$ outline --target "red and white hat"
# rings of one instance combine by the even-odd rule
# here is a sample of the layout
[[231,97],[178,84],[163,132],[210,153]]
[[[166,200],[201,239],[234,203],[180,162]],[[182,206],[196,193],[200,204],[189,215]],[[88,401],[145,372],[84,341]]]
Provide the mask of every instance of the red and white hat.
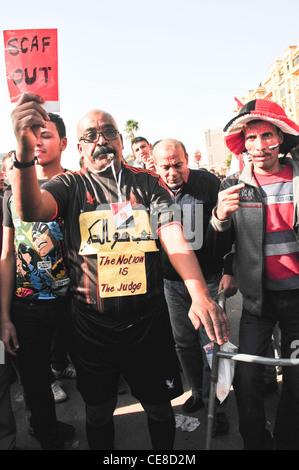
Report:
[[283,142],[280,146],[280,153],[285,154],[289,152],[294,147],[299,144],[299,126],[295,122],[288,118],[283,108],[273,101],[261,99],[257,99],[249,102],[241,108],[237,116],[230,120],[224,128],[224,138],[226,145],[231,152],[236,155],[240,155],[245,149],[245,139],[242,131],[245,124],[254,120],[263,120],[268,122],[277,127],[282,131],[284,138]]

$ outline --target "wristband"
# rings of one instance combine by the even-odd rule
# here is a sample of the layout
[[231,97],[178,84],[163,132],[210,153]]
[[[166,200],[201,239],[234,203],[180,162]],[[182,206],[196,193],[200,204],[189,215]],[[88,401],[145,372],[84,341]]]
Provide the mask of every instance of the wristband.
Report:
[[36,160],[36,157],[35,157],[29,162],[23,163],[18,161],[16,157],[16,152],[13,152],[12,156],[13,162],[13,166],[19,169],[29,168],[30,167],[34,165]]

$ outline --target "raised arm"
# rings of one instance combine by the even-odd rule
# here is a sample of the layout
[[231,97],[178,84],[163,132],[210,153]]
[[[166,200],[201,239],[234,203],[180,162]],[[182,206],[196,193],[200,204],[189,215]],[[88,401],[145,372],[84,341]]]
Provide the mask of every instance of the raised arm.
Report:
[[177,224],[172,224],[160,229],[159,234],[161,242],[173,266],[184,281],[192,300],[192,304],[189,313],[189,319],[197,330],[202,322],[211,341],[216,340],[219,345],[227,341],[229,333],[229,322],[225,313],[215,301],[211,297],[200,267],[197,259],[192,249],[190,249],[184,237],[181,227]]
[[46,112],[41,105],[43,101],[39,96],[32,94],[24,94],[20,99],[11,115],[15,134],[17,142],[16,151],[16,158],[17,162],[14,166],[11,182],[14,198],[16,210],[21,220],[30,221],[50,220],[55,215],[56,209],[56,203],[54,199],[48,192],[40,190],[36,174],[34,162],[34,153],[37,142],[41,132],[41,128],[45,127],[45,122],[49,120]]

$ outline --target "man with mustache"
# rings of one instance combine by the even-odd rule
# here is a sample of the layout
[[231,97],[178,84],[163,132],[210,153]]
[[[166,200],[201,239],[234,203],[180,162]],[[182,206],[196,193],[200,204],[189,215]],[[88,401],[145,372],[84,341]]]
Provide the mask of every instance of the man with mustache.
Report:
[[[265,356],[275,325],[279,323],[282,340],[282,357],[287,358],[294,357],[299,337],[299,244],[298,235],[299,171],[298,162],[290,156],[286,156],[299,142],[299,126],[287,117],[283,109],[275,103],[267,100],[257,99],[246,104],[232,120],[224,128],[225,142],[230,151],[239,156],[245,150],[250,154],[252,162],[246,165],[241,174],[232,175],[223,181],[218,196],[218,203],[213,214],[212,223],[219,237],[220,232],[228,247],[235,241],[234,271],[243,300],[243,307],[239,337],[239,353]],[[286,367],[283,373],[283,382],[273,435],[266,429],[266,420],[263,398],[263,365],[237,362],[234,385],[240,421],[239,426],[246,450],[299,449],[299,367]]]
[[[172,262],[186,284],[192,299],[189,315],[196,329],[202,321],[211,340],[217,340],[221,345],[227,338],[229,325],[224,312],[211,298],[195,255],[188,248],[180,225],[173,222],[169,207],[173,203],[161,180],[150,172],[124,165],[122,156],[123,142],[114,118],[104,111],[95,109],[85,114],[77,126],[78,149],[86,167],[77,172],[68,172],[55,177],[40,190],[30,163],[34,155],[33,150],[38,136],[48,119],[39,96],[28,94],[21,97],[12,115],[17,142],[17,158],[26,168],[14,168],[13,187],[17,212],[27,220],[50,220],[56,212],[63,217],[65,225],[65,239],[72,280],[73,315],[76,355],[77,385],[86,404],[86,428],[89,447],[94,450],[114,448],[114,429],[113,414],[117,401],[117,389],[120,373],[126,379],[134,396],[140,401],[147,415],[149,431],[153,449],[173,449],[175,433],[175,422],[170,400],[183,392],[163,288],[158,247],[161,242]],[[135,228],[118,229],[133,218]],[[121,294],[121,286],[127,286]]]

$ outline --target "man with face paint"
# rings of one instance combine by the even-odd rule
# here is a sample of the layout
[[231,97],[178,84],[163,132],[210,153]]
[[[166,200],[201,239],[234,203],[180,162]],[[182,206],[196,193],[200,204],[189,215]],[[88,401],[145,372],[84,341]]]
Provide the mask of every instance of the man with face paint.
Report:
[[[299,335],[299,252],[298,215],[299,193],[299,166],[297,161],[287,154],[299,143],[299,126],[288,118],[282,108],[274,102],[259,99],[250,102],[240,109],[239,114],[228,123],[224,129],[225,142],[230,151],[239,156],[246,150],[251,158],[251,162],[247,164],[241,173],[230,176],[222,182],[216,207],[211,220],[215,230],[223,237],[222,242],[228,246],[235,242],[234,272],[243,298],[243,310],[240,324],[239,353],[265,356],[275,326],[278,321],[281,332],[282,342],[282,358],[290,358],[294,354]],[[239,427],[244,443],[244,448],[248,450],[271,449],[299,449],[299,367],[286,367],[283,373],[283,381],[274,430],[273,437],[266,428],[266,420],[263,399],[263,365],[237,362],[234,384],[240,420]]]
[[[73,304],[73,325],[75,336],[77,386],[86,404],[86,430],[90,450],[114,449],[114,429],[113,414],[117,401],[117,389],[120,373],[125,378],[133,394],[142,404],[148,419],[148,427],[153,449],[173,449],[175,433],[175,422],[170,400],[183,392],[163,288],[163,284],[158,247],[161,243],[186,284],[192,300],[189,316],[196,328],[203,322],[210,339],[222,344],[227,340],[229,326],[225,313],[211,298],[196,257],[185,242],[180,224],[173,223],[170,208],[172,201],[159,177],[146,170],[138,169],[124,164],[122,156],[123,142],[115,121],[108,113],[96,109],[85,114],[78,124],[78,149],[86,167],[77,172],[68,172],[52,179],[40,190],[30,164],[37,136],[48,120],[40,97],[29,94],[22,96],[12,114],[12,118],[17,141],[17,160],[26,165],[25,169],[14,168],[13,187],[17,212],[27,220],[50,220],[55,213],[63,216],[65,224],[65,241],[71,273]],[[138,269],[130,269],[134,263],[139,263]],[[129,272],[131,282],[126,281]]]

